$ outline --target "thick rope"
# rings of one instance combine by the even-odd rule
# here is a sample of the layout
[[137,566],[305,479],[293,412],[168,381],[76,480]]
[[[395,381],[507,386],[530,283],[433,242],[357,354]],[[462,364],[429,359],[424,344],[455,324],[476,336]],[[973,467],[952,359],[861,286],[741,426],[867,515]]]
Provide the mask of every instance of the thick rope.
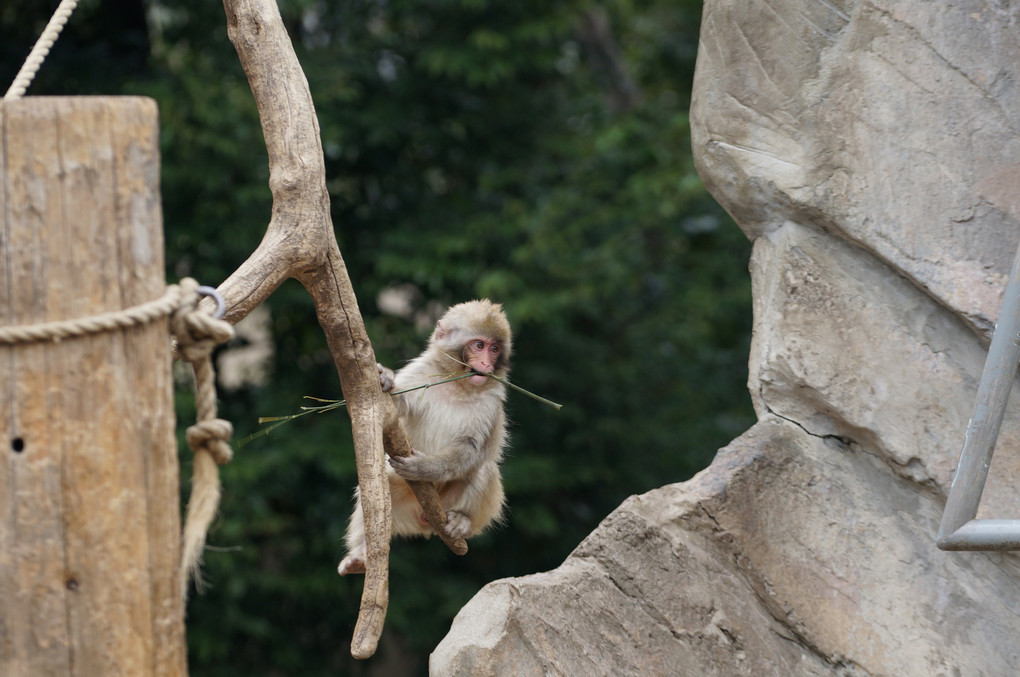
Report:
[[0,327],[0,345],[9,345],[47,341],[58,342],[65,339],[142,325],[171,314],[180,305],[181,293],[179,286],[170,285],[161,298],[124,310],[110,312],[82,318],[19,326]]
[[199,285],[194,279],[186,278],[177,285],[169,286],[161,298],[128,309],[82,318],[20,326],[0,327],[0,346],[69,339],[142,325],[160,318],[170,316],[170,327],[175,341],[174,356],[192,363],[195,377],[197,422],[186,431],[186,440],[195,454],[192,485],[183,531],[180,577],[182,599],[187,597],[187,585],[192,575],[200,585],[199,570],[208,529],[217,511],[221,492],[217,466],[231,461],[233,451],[228,443],[233,431],[230,422],[217,418],[215,380],[211,354],[216,345],[230,340],[235,334],[230,324],[198,309],[201,296]]
[[4,97],[4,100],[11,100],[20,99],[25,93],[62,30],[80,0],[62,0],[55,12],[48,23]]
[[217,512],[221,491],[217,466],[229,462],[232,457],[232,450],[228,442],[233,432],[230,422],[217,417],[215,379],[211,357],[212,351],[217,344],[230,340],[234,335],[234,328],[228,323],[197,310],[200,299],[197,282],[189,278],[181,281],[181,302],[171,319],[171,329],[177,341],[176,354],[192,364],[195,378],[197,423],[187,430],[186,438],[194,453],[192,488],[188,503],[182,539],[181,565],[179,574],[182,599],[187,599],[189,579],[194,578],[197,586],[201,587],[200,567],[208,530]]

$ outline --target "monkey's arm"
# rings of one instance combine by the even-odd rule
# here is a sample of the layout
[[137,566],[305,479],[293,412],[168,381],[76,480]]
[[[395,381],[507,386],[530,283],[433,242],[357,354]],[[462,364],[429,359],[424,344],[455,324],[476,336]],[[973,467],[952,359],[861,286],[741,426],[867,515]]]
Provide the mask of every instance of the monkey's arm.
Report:
[[413,450],[410,456],[389,458],[390,464],[398,475],[406,480],[418,480],[436,482],[443,482],[461,479],[473,474],[485,463],[499,463],[505,439],[505,417],[501,403],[492,408],[490,415],[481,417],[478,423],[489,419],[488,427],[483,423],[474,430],[461,430],[446,447],[436,450]]
[[413,450],[410,456],[389,458],[389,463],[400,477],[406,480],[441,482],[449,481],[461,478],[471,473],[486,460],[481,452],[481,441],[469,436],[465,436],[456,439],[447,447],[437,452],[425,454],[418,450]]

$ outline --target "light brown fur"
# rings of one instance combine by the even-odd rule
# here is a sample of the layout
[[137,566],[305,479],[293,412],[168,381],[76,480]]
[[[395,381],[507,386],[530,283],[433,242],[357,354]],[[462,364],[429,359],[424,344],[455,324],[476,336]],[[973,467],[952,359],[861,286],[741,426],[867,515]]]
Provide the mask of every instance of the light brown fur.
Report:
[[[397,535],[429,535],[433,532],[422,517],[421,508],[404,479],[434,481],[447,514],[447,530],[457,539],[476,535],[501,517],[505,500],[499,467],[506,438],[506,423],[503,405],[507,394],[504,385],[489,377],[477,384],[474,377],[396,395],[398,409],[414,452],[410,457],[391,459],[388,469],[392,506],[392,534]],[[501,377],[507,376],[512,345],[510,326],[500,306],[485,299],[452,306],[438,323],[425,351],[395,374],[379,365],[383,389],[398,392],[437,381],[470,370],[462,364],[469,344],[480,339],[499,346],[491,371]],[[363,572],[365,557],[364,519],[358,491],[346,538],[348,553],[338,568],[341,574]]]

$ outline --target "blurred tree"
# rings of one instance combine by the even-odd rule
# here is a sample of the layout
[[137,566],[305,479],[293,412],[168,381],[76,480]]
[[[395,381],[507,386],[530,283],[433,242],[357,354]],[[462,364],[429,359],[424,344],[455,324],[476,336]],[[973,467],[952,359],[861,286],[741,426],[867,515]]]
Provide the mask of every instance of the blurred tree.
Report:
[[[456,612],[486,581],[555,567],[626,495],[688,478],[753,420],[745,385],[750,321],[749,244],[703,190],[690,158],[687,112],[701,8],[698,0],[584,0],[500,2],[489,0],[353,0],[342,3],[282,0],[280,4],[317,102],[337,233],[380,359],[393,366],[421,351],[437,307],[483,294],[504,302],[516,330],[514,381],[566,405],[559,413],[518,395],[511,395],[512,447],[504,466],[510,509],[506,526],[472,541],[469,555],[458,559],[437,542],[397,542],[391,557],[391,609],[379,655],[358,665],[347,654],[362,584],[334,574],[355,480],[348,421],[342,413],[305,417],[243,447],[223,471],[224,499],[206,558],[207,592],[193,596],[188,619],[192,675],[419,674]],[[168,275],[217,284],[259,243],[270,209],[266,160],[256,112],[217,3],[83,0],[29,94],[144,94],[157,98],[161,112]],[[297,284],[288,283],[269,302],[268,336],[251,329],[228,352],[259,346],[273,350],[267,379],[244,382],[222,392],[222,413],[234,421],[240,437],[257,429],[257,416],[296,413],[304,395],[339,397],[338,384],[310,302]],[[9,0],[0,9],[0,80],[10,81],[56,3]],[[193,418],[189,394],[181,391],[181,424]],[[186,450],[181,475],[191,473]]]

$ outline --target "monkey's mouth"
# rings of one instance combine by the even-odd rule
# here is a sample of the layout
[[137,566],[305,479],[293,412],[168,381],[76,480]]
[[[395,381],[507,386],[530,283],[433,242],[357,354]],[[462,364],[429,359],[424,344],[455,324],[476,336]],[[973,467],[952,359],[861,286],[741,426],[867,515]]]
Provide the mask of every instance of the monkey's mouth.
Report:
[[488,375],[475,369],[471,370],[472,375],[468,379],[472,385],[481,385],[485,383],[488,379]]

